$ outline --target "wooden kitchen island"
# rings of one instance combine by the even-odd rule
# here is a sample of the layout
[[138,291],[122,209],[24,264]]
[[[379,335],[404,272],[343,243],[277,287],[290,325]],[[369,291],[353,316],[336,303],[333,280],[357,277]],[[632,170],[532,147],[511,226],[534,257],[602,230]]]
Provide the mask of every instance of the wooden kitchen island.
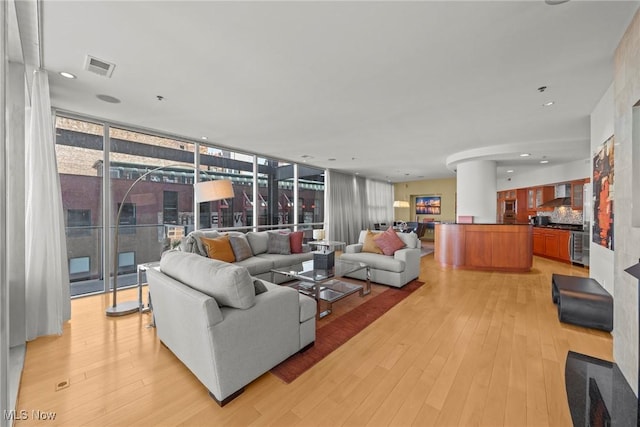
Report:
[[436,224],[435,229],[435,259],[441,266],[465,269],[514,272],[527,272],[531,270],[533,256],[532,225],[526,224],[453,224]]

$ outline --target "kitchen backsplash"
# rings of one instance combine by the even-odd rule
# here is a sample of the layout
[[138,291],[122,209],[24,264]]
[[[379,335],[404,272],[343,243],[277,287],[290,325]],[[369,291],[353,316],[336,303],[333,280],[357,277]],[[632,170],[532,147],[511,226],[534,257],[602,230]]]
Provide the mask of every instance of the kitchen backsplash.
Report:
[[537,215],[542,216],[549,216],[552,223],[575,224],[583,225],[583,210],[574,210],[567,206],[563,206],[554,208],[553,212],[543,211],[537,212]]

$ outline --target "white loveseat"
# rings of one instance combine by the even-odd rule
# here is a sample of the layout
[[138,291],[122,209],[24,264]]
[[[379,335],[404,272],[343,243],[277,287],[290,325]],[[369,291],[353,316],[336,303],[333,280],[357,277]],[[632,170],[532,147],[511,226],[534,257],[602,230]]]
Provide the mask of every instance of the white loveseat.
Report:
[[[397,233],[397,236],[404,242],[405,246],[395,251],[393,255],[388,255],[366,252],[362,251],[365,238],[369,230],[361,230],[357,244],[347,245],[345,252],[340,259],[363,262],[369,265],[372,282],[383,284],[395,287],[402,287],[419,276],[420,266],[421,243],[415,233]],[[365,280],[366,271],[358,271],[348,276],[359,279]],[[371,231],[375,234],[383,232],[381,231]]]
[[314,300],[289,287],[277,285],[251,277],[246,269],[233,264],[211,259],[195,254],[178,251],[168,251],[163,254],[159,269],[148,269],[147,274],[158,338],[175,354],[209,391],[210,395],[222,406],[241,393],[246,385],[292,355],[311,346],[315,340],[315,326],[316,304]]

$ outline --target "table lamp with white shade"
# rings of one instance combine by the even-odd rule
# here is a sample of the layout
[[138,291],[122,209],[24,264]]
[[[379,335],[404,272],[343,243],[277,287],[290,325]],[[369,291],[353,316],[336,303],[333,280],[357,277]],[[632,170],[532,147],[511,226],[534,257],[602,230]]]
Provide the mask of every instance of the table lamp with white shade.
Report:
[[313,239],[317,241],[320,241],[325,239],[325,230],[323,229],[314,229],[313,232]]

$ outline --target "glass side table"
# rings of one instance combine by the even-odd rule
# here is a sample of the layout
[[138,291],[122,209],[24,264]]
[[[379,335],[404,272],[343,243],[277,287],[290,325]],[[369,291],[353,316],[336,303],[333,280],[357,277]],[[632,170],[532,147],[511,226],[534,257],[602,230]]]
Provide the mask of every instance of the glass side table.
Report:
[[314,246],[318,248],[324,252],[332,251],[337,249],[340,250],[344,250],[346,246],[346,242],[339,241],[321,240],[308,241],[307,245],[314,247]]
[[[156,261],[137,265],[137,277],[138,295],[141,313],[147,313],[152,311],[152,307],[151,294],[149,288],[147,290],[147,302],[146,307],[143,300],[143,295],[142,288],[143,284],[147,283],[146,278],[145,272],[149,269],[154,269],[159,270],[160,266],[160,262]],[[148,327],[155,327],[155,320],[152,314],[152,320]]]

